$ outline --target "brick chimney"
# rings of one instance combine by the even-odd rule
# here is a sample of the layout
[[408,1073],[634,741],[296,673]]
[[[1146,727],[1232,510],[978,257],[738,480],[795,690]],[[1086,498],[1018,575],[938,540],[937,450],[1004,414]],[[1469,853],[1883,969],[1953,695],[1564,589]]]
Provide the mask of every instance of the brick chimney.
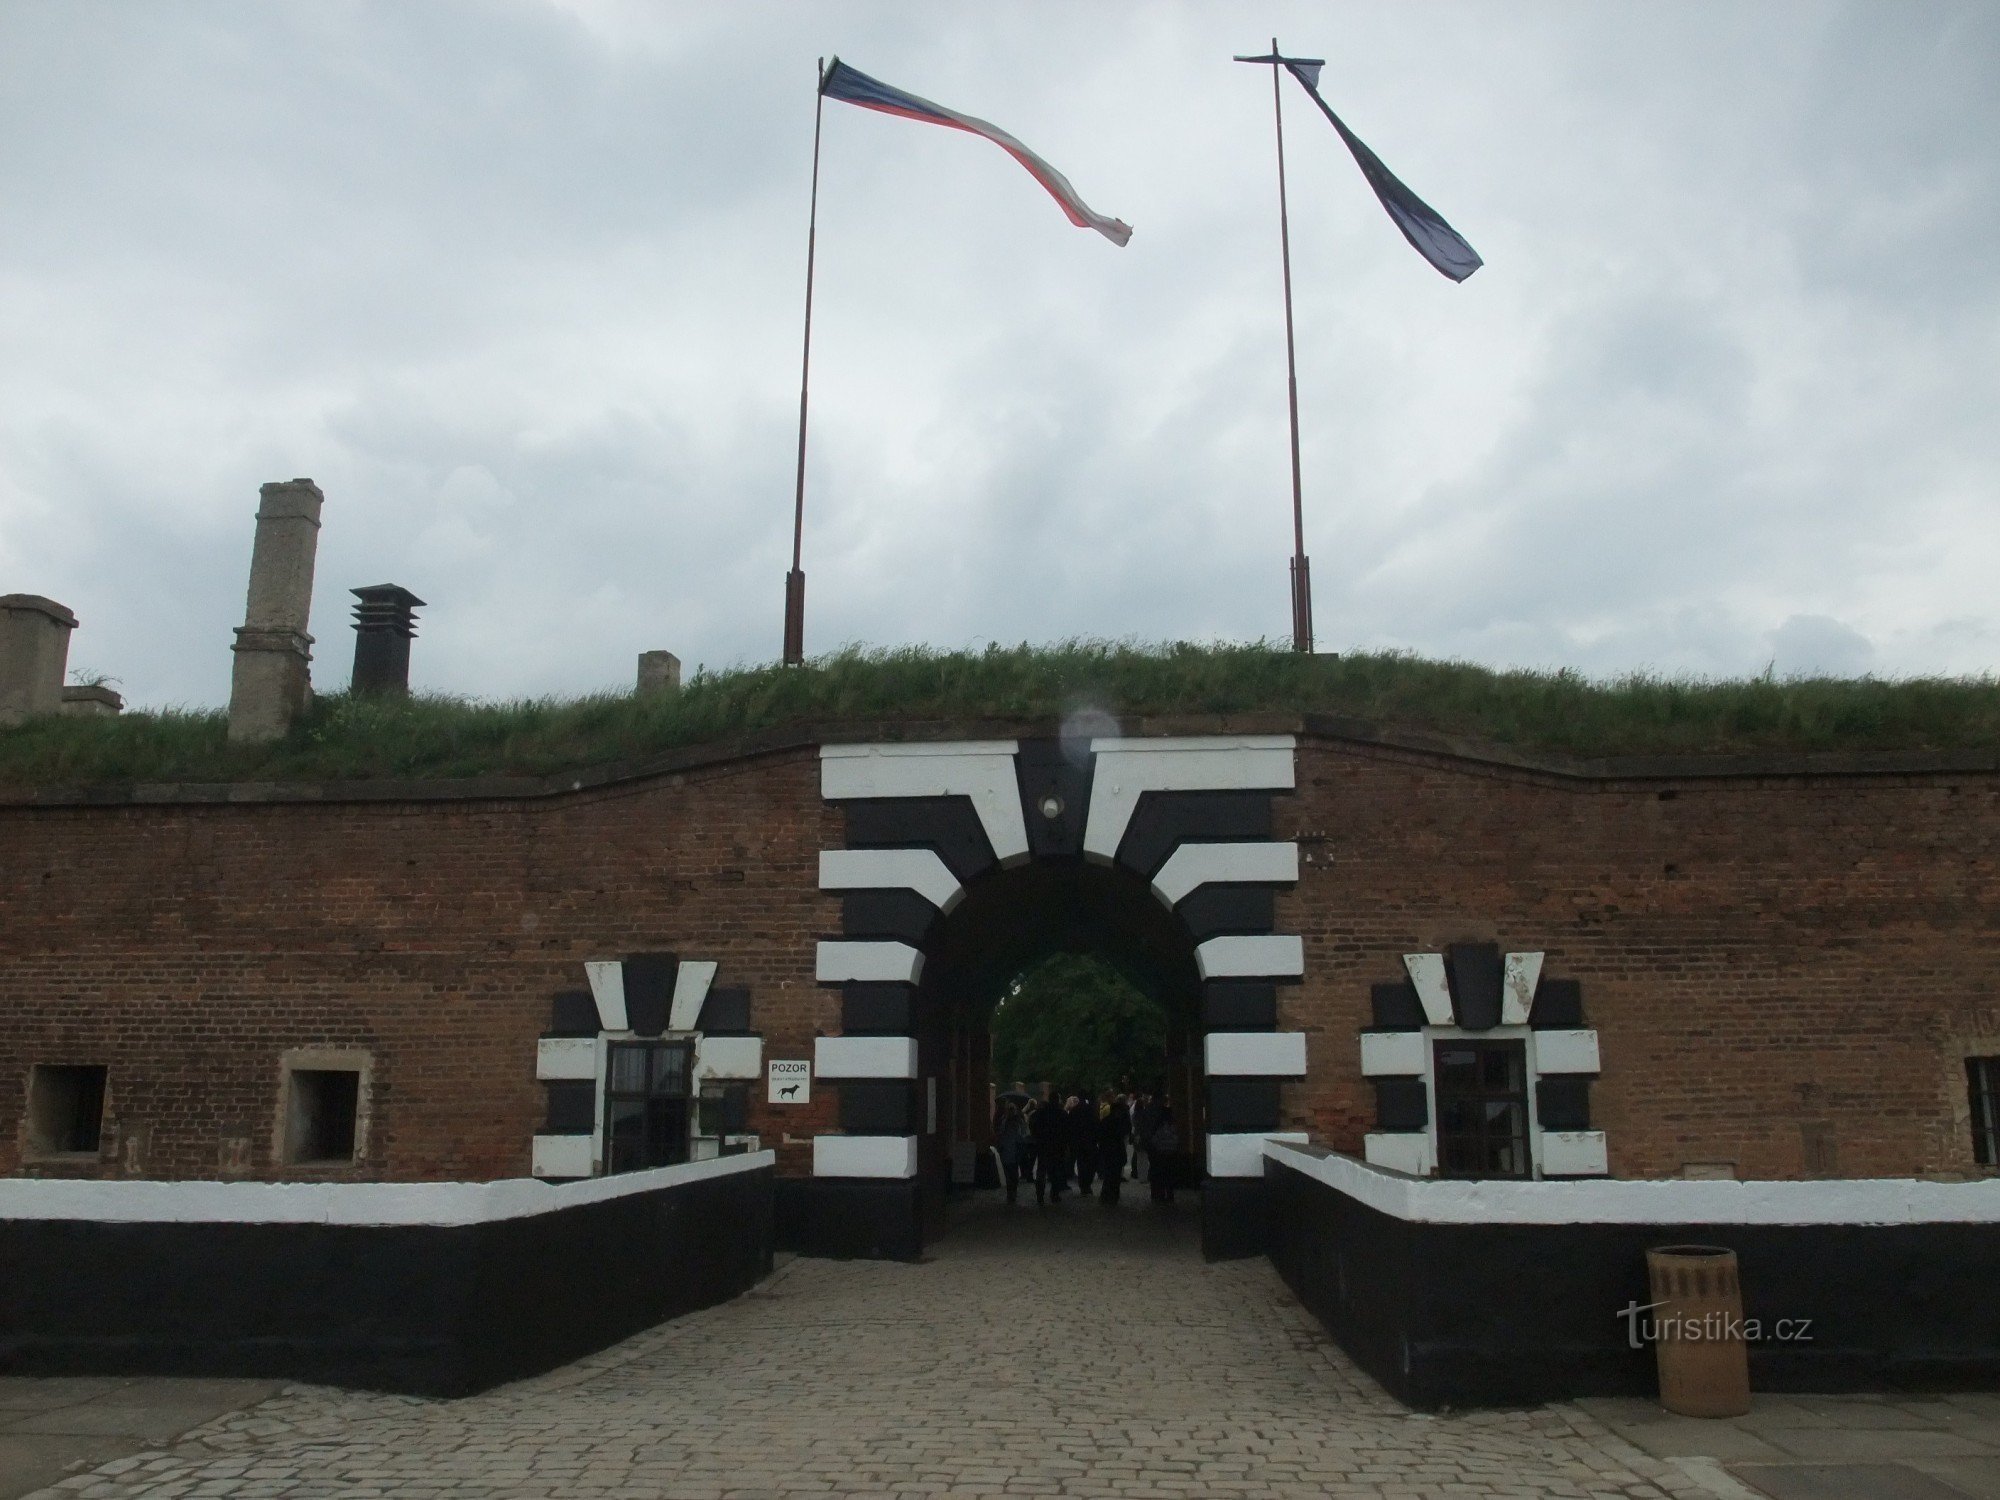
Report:
[[414,635],[414,610],[426,603],[399,585],[385,584],[350,590],[361,602],[353,607],[356,641],[350,691],[353,695],[407,696],[411,639]]
[[232,742],[260,742],[281,739],[311,700],[309,667],[313,637],[307,633],[323,493],[310,478],[261,485],[244,627],[237,628],[228,737]]
[[70,638],[79,621],[65,606],[45,597],[26,594],[0,595],[0,726],[18,724],[31,717],[62,711],[64,682]]

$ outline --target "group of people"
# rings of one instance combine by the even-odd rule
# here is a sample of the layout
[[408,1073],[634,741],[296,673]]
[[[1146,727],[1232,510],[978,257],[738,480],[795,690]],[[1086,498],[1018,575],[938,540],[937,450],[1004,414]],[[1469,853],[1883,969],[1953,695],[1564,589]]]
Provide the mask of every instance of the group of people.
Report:
[[1033,1183],[1037,1204],[1057,1203],[1072,1186],[1084,1197],[1090,1196],[1095,1182],[1102,1203],[1117,1204],[1124,1180],[1148,1181],[1154,1202],[1172,1203],[1176,1186],[1186,1179],[1186,1157],[1172,1107],[1149,1093],[1107,1091],[1101,1099],[1083,1091],[1063,1097],[1053,1086],[1042,1099],[1033,1098],[1017,1083],[1012,1094],[1000,1097],[992,1132],[1008,1203],[1015,1203],[1023,1177]]

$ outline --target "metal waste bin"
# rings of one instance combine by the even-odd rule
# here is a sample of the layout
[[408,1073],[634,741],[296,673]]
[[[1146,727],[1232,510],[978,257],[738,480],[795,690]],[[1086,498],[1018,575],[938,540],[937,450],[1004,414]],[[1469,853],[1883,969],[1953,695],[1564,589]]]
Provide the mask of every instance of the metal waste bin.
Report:
[[1737,1257],[1729,1248],[1697,1245],[1653,1247],[1647,1251],[1653,1329],[1661,1405],[1673,1413],[1700,1417],[1740,1416],[1750,1410],[1750,1395]]

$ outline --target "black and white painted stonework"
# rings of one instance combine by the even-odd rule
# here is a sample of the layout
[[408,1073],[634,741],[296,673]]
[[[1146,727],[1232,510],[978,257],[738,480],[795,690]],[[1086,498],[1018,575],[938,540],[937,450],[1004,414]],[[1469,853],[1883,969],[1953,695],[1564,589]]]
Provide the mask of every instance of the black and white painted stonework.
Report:
[[993,873],[1044,860],[1115,866],[1143,879],[1184,930],[1199,971],[1211,1104],[1208,1169],[1212,1176],[1262,1177],[1260,1145],[1280,1124],[1278,1082],[1305,1075],[1304,1035],[1277,1032],[1277,986],[1303,976],[1300,937],[1274,932],[1274,892],[1298,880],[1297,845],[1272,838],[1272,798],[1296,785],[1292,736],[1218,736],[1189,738],[990,741],[829,745],[821,748],[822,795],[845,811],[846,846],[821,852],[819,887],[842,895],[842,935],[818,944],[817,980],[843,990],[842,1034],[817,1040],[815,1063],[819,1077],[842,1088],[842,1131],[815,1139],[814,1176],[835,1179],[909,1179],[918,1172],[920,986],[934,925]]
[[1529,1147],[1536,1177],[1589,1177],[1607,1174],[1605,1134],[1590,1128],[1589,1086],[1601,1070],[1597,1032],[1584,1025],[1579,983],[1542,977],[1543,952],[1502,953],[1495,944],[1465,943],[1442,952],[1404,955],[1405,978],[1371,987],[1371,1025],[1360,1034],[1361,1070],[1377,1090],[1377,1129],[1365,1137],[1365,1159],[1373,1165],[1420,1176],[1435,1175],[1438,1161],[1433,1042],[1461,1038],[1522,1041],[1530,1096]]
[[693,1087],[697,1094],[703,1082],[758,1080],[763,1070],[763,1039],[751,1030],[749,990],[716,986],[717,962],[682,959],[671,953],[650,953],[585,963],[588,989],[557,993],[552,1002],[549,1024],[537,1043],[536,1076],[546,1091],[546,1117],[533,1142],[532,1171],[537,1178],[565,1180],[597,1176],[604,1170],[604,1094],[609,1043],[639,1039],[685,1040],[695,1043]]

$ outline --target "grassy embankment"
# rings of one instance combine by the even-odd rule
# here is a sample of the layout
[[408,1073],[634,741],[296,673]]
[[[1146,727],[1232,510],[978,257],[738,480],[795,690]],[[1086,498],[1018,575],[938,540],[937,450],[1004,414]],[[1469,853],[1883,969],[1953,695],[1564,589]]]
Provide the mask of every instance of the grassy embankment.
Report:
[[677,695],[644,699],[622,694],[490,704],[436,696],[396,702],[326,696],[284,742],[260,747],[229,746],[223,711],[135,713],[112,719],[47,719],[0,732],[0,785],[37,785],[539,774],[619,762],[788,724],[883,719],[1049,719],[1085,704],[1126,715],[1325,712],[1521,748],[1591,756],[1806,751],[1988,750],[2000,743],[2000,679],[1700,680],[1639,676],[1599,683],[1570,672],[1504,672],[1389,653],[1306,658],[1269,645],[1169,646],[1074,642],[1043,649],[842,651],[795,669],[757,667],[695,676]]

